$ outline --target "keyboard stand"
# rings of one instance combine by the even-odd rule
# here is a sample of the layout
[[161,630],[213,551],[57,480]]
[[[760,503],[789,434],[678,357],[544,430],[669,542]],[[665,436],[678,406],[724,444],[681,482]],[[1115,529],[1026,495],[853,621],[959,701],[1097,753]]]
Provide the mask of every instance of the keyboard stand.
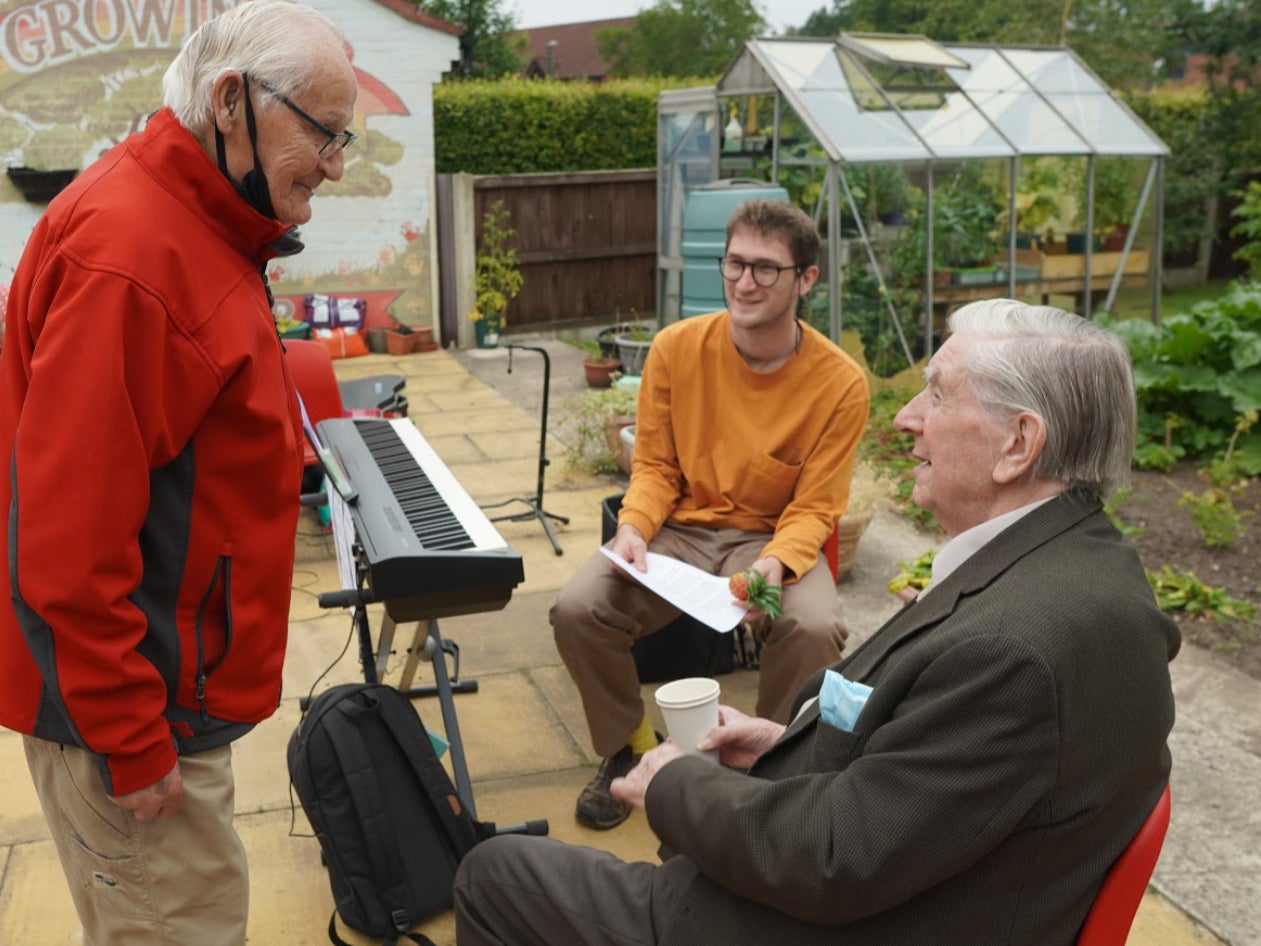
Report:
[[507,521],[524,521],[534,518],[541,524],[558,557],[563,551],[551,527],[549,519],[568,525],[569,518],[546,511],[543,506],[544,473],[550,462],[546,455],[548,400],[550,385],[550,355],[542,347],[510,344],[507,348],[509,352],[508,373],[512,372],[512,351],[517,348],[542,354],[544,365],[540,446],[539,451],[536,491],[533,497],[518,497],[497,503],[481,506],[482,509],[493,509],[513,503],[522,503],[528,507],[528,511],[490,518],[490,522]]
[[[455,693],[475,693],[478,689],[477,680],[460,680],[458,646],[454,641],[442,639],[436,618],[418,621],[397,688],[410,698],[437,696],[442,714],[445,733],[457,790],[474,818],[473,795],[453,697]],[[382,617],[377,654],[376,667],[380,671],[388,658],[395,634],[396,622],[387,612]],[[417,666],[421,658],[432,663],[435,684],[412,686]],[[447,653],[453,657],[454,671],[449,675],[446,662]]]
[[[477,680],[459,680],[458,645],[441,637],[436,618],[418,622],[397,689],[411,698],[436,695],[439,700],[456,789],[462,803],[473,818],[477,818],[471,784],[453,697],[455,693],[478,692]],[[365,683],[378,683],[384,675],[398,623],[387,612],[383,613],[377,647],[374,656],[364,591],[361,587],[357,591],[324,593],[318,597],[320,606],[326,608],[356,606],[355,623]],[[545,836],[550,831],[546,818],[514,824],[497,826],[496,834],[522,834]],[[435,684],[412,686],[417,665],[422,658],[432,662]],[[447,674],[446,654],[451,654],[455,664],[453,674]],[[305,697],[299,701],[304,713],[308,702]]]

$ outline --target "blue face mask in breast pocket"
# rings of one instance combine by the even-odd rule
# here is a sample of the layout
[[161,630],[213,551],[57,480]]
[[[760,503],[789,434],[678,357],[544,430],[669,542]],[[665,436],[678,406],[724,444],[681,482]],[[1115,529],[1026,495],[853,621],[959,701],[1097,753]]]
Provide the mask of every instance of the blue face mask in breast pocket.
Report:
[[824,679],[818,698],[821,719],[830,725],[847,732],[852,732],[855,724],[873,688],[865,684],[852,681],[833,670],[826,670]]

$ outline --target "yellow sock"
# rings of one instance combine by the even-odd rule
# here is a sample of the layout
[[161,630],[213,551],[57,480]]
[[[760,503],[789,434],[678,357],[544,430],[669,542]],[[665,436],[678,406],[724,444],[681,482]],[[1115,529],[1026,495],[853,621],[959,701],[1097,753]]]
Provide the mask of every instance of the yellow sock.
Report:
[[634,754],[641,755],[657,745],[657,738],[654,730],[646,715],[627,741]]

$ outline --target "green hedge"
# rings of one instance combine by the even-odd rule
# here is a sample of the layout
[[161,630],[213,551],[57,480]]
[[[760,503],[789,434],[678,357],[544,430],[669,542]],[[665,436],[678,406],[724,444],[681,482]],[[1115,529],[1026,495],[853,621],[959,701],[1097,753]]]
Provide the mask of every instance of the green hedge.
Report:
[[501,174],[651,168],[657,165],[656,136],[657,97],[662,90],[712,84],[713,79],[620,80],[601,83],[540,81],[515,78],[493,81],[467,81],[444,83],[434,88],[435,167],[439,173]]
[[[516,78],[446,82],[434,88],[435,165],[439,173],[501,174],[651,168],[657,166],[657,98],[663,89],[712,85],[713,78],[633,79],[602,83],[541,81]],[[1166,178],[1166,253],[1190,252],[1201,235],[1217,237],[1204,214],[1205,199],[1214,193],[1224,196],[1241,185],[1240,171],[1261,167],[1261,94],[1231,94],[1214,97],[1182,94],[1129,94],[1125,100],[1171,148],[1172,154]]]

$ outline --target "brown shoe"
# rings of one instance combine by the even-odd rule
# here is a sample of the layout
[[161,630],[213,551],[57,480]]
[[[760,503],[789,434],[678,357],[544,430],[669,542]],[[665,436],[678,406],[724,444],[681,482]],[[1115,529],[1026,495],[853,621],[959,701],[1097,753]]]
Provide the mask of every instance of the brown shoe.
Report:
[[629,817],[632,807],[615,799],[610,792],[610,786],[613,779],[626,775],[639,762],[641,755],[633,753],[629,744],[614,755],[603,760],[596,774],[582,791],[577,802],[575,813],[577,820],[583,825],[598,830],[606,830],[616,827]]

